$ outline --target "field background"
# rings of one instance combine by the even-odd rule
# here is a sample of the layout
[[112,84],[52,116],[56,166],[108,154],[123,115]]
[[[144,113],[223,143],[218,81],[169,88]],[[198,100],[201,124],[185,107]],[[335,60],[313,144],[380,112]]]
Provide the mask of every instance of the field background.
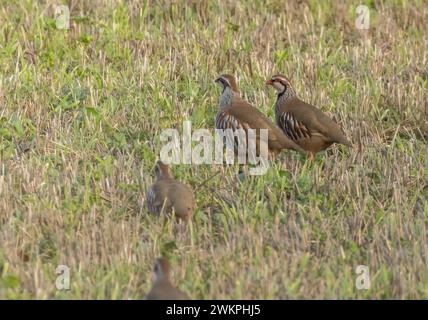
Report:
[[[169,257],[173,270],[173,282],[195,299],[382,298],[428,298],[428,169],[427,160],[428,6],[426,1],[363,1],[370,9],[370,30],[355,29],[355,8],[361,1],[152,1],[70,1],[71,30],[56,29],[53,1],[0,1],[0,299],[140,299],[150,290],[152,264],[161,253]],[[223,71],[237,75],[243,97],[272,118],[275,93],[263,84],[272,74],[280,72],[289,76],[300,96],[336,118],[354,144],[353,150],[337,145],[318,155],[314,165],[294,152],[282,152],[264,176],[240,178],[237,167],[174,165],[175,177],[196,189],[197,211],[189,227],[181,228],[173,222],[150,216],[145,206],[145,192],[153,180],[152,171],[161,147],[159,135],[163,128],[181,128],[183,120],[191,120],[194,128],[213,128],[220,91],[213,81]],[[55,288],[56,266],[67,265],[71,273],[71,290],[61,291]],[[356,290],[356,265],[367,265],[370,269],[371,289]],[[216,172],[221,173],[199,186]]]

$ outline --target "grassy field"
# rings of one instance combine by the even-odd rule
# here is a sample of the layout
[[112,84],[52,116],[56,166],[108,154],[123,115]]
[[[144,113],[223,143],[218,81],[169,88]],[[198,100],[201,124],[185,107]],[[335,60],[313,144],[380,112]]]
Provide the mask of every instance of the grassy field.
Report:
[[[397,299],[428,298],[428,166],[427,162],[428,114],[428,4],[423,0],[364,1],[370,9],[370,30],[357,30],[355,10],[360,1],[209,1],[70,1],[70,30],[57,29],[53,1],[0,1],[0,299],[142,299],[151,286],[151,272],[155,259],[163,253],[171,260],[174,283],[195,299],[275,299],[318,298]],[[220,90],[212,81],[224,71],[238,76],[242,96],[273,119],[274,92],[263,84],[267,78],[278,72],[288,75],[301,98],[316,105],[340,123],[355,148],[336,146],[318,155],[314,164],[294,152],[284,152],[272,163],[266,175],[239,179],[237,166],[179,165],[172,167],[176,177],[196,189],[197,211],[192,221],[185,229],[169,219],[152,217],[145,206],[145,192],[153,180],[152,171],[162,145],[158,136],[164,128],[181,128],[183,120],[191,120],[193,128],[213,128]],[[67,265],[70,270],[70,290],[58,290],[55,285],[57,265]],[[367,291],[356,289],[357,265],[369,266],[371,286]],[[221,172],[202,186],[198,185],[217,172]]]

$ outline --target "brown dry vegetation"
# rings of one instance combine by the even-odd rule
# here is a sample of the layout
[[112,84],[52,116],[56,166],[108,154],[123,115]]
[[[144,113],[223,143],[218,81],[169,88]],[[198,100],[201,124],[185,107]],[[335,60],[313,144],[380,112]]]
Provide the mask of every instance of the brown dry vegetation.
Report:
[[[360,31],[354,27],[356,1],[185,1],[71,1],[71,30],[57,30],[53,16],[53,1],[0,1],[0,298],[141,299],[149,288],[152,264],[161,253],[172,261],[174,282],[194,299],[371,298],[428,298],[428,244],[427,83],[428,79],[427,6],[425,1],[367,1],[371,14],[370,30]],[[296,153],[283,153],[264,176],[239,179],[236,167],[228,167],[198,189],[200,183],[222,169],[218,166],[174,166],[175,177],[197,189],[197,212],[191,224],[184,229],[171,221],[150,216],[145,206],[145,192],[152,181],[152,170],[161,146],[158,135],[164,128],[181,127],[183,120],[191,120],[194,128],[213,128],[219,92],[212,81],[222,72],[236,73],[244,97],[272,118],[275,95],[264,86],[265,80],[277,71],[289,76],[300,96],[336,118],[355,145],[354,149],[336,146],[319,155],[314,165]],[[65,292],[55,289],[56,266],[66,264],[71,272],[71,289]],[[370,266],[371,290],[356,290],[356,265]]]

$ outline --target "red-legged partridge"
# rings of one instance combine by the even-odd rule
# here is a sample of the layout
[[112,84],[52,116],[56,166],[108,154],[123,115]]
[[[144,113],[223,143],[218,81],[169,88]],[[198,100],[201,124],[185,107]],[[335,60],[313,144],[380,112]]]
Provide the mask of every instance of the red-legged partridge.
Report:
[[195,203],[193,191],[186,185],[175,180],[170,171],[169,166],[159,161],[158,161],[155,167],[156,180],[148,190],[147,195],[147,204],[150,211],[158,216],[162,211],[168,214],[175,213],[176,218],[181,219],[186,221],[190,219],[194,212],[195,208]]
[[172,285],[170,278],[170,266],[168,260],[164,258],[160,258],[155,262],[154,273],[154,282],[150,291],[146,296],[146,300],[189,300],[189,297],[183,292],[177,288]]
[[278,94],[275,106],[275,111],[276,121],[278,125],[288,137],[304,149],[309,152],[310,158],[313,161],[316,153],[324,150],[334,143],[339,143],[351,147],[351,143],[347,140],[342,130],[337,124],[321,111],[315,107],[299,99],[289,80],[284,75],[275,75],[265,83],[274,87]]

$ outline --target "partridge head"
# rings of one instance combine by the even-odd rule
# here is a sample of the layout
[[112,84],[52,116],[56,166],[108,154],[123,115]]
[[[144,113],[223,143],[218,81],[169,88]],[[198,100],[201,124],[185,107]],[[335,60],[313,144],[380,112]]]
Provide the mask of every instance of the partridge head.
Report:
[[340,127],[324,113],[315,107],[299,99],[289,79],[282,75],[278,74],[271,77],[266,83],[276,89],[277,93],[277,99],[275,105],[275,115],[277,124],[288,137],[290,139],[309,152],[310,157],[313,161],[316,153],[324,150],[334,143],[339,143],[351,147],[350,143],[346,138]]
[[153,270],[154,274],[154,281],[152,287],[150,291],[146,296],[146,300],[189,300],[188,296],[183,292],[177,288],[172,285],[170,277],[170,264],[166,258],[160,257],[156,262]]

